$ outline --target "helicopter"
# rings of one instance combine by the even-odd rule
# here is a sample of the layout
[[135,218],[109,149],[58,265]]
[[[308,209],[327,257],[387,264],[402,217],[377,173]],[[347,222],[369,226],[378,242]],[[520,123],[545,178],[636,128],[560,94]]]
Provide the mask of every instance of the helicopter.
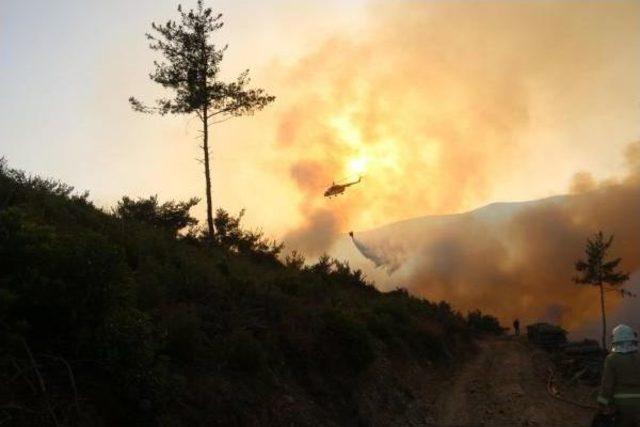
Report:
[[336,184],[334,181],[332,184],[324,193],[324,197],[328,197],[337,196],[345,192],[346,188],[353,185],[357,184],[361,182],[362,177],[360,176],[357,181],[350,182],[343,184]]

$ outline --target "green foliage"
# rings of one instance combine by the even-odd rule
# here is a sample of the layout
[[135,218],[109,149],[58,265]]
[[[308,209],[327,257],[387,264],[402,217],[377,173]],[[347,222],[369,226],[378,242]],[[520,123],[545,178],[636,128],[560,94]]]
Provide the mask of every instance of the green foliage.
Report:
[[[405,289],[382,293],[346,263],[324,256],[310,265],[296,252],[279,261],[282,245],[266,240],[261,233],[241,229],[242,212],[235,217],[220,209],[216,215],[217,235],[213,243],[194,228],[184,235],[175,232],[191,222],[188,212],[194,201],[159,203],[155,197],[135,201],[125,197],[111,214],[98,210],[83,196],[77,196],[69,186],[12,171],[0,162],[0,383],[0,418],[8,413],[2,408],[6,400],[26,409],[10,414],[23,425],[49,425],[55,417],[60,425],[151,425],[165,422],[180,425],[208,423],[250,424],[249,413],[266,423],[265,407],[275,395],[294,388],[321,406],[337,408],[335,424],[345,424],[339,412],[349,413],[359,404],[355,394],[360,380],[378,358],[411,358],[424,364],[449,360],[467,346],[474,327],[446,303],[433,303],[410,295]],[[32,389],[40,375],[47,389],[34,395]]]
[[241,228],[240,224],[245,212],[241,210],[238,216],[234,217],[222,209],[218,209],[214,221],[216,231],[215,240],[223,249],[236,253],[247,254],[251,254],[257,259],[267,259],[272,261],[276,260],[284,245],[265,239],[263,233],[258,231],[248,231]]
[[469,329],[460,313],[456,312],[446,303],[433,303],[409,295],[405,289],[398,289],[372,303],[372,309],[368,316],[368,326],[372,333],[382,340],[388,347],[392,351],[404,354],[416,354],[427,360],[435,362],[449,360],[452,351],[456,351],[459,344],[458,338],[464,340],[468,339]]
[[575,264],[575,269],[581,274],[573,279],[576,284],[583,284],[599,287],[600,293],[602,324],[602,349],[606,348],[606,321],[605,298],[604,293],[605,287],[609,290],[618,290],[622,296],[636,296],[621,287],[629,278],[630,274],[616,271],[622,258],[616,258],[611,260],[607,260],[607,254],[613,242],[613,235],[606,239],[601,230],[592,237],[587,239],[585,254],[586,254],[586,260],[578,260]]
[[467,323],[474,332],[486,334],[501,335],[505,333],[505,328],[500,325],[499,320],[495,316],[484,314],[479,310],[475,310],[467,313]]
[[262,346],[261,342],[257,339],[247,330],[237,330],[232,332],[228,340],[227,347],[227,363],[230,369],[244,373],[255,374],[265,369],[266,365],[266,357],[265,350]]
[[617,258],[610,260],[606,260],[607,254],[613,242],[613,235],[606,239],[601,230],[592,237],[587,239],[586,250],[586,260],[578,260],[575,265],[576,270],[582,274],[574,278],[574,281],[579,284],[585,284],[598,286],[605,284],[611,287],[617,287],[621,285],[629,279],[629,274],[616,271],[616,270],[622,258]]
[[154,328],[151,317],[146,313],[132,307],[114,309],[105,320],[98,340],[100,356],[108,370],[115,374],[123,375],[119,378],[127,383],[134,382],[139,383],[144,381],[150,374],[149,369],[153,367],[157,348],[157,343],[154,334]]
[[365,325],[352,314],[334,309],[330,309],[324,313],[324,320],[325,326],[320,345],[326,348],[323,352],[326,357],[325,361],[331,367],[338,369],[341,367],[347,367],[358,372],[364,370],[375,358],[375,353],[372,339]]
[[175,306],[167,315],[164,326],[166,331],[166,346],[165,350],[168,356],[175,360],[185,363],[190,363],[194,361],[197,355],[201,350],[203,345],[204,335],[202,331],[202,321],[195,307],[183,305]]
[[[275,97],[268,94],[262,89],[250,89],[249,70],[245,70],[233,81],[226,83],[221,79],[220,68],[227,46],[220,48],[212,40],[214,33],[223,27],[222,15],[213,13],[211,8],[205,8],[202,0],[198,0],[196,10],[183,11],[181,5],[177,6],[181,22],[170,20],[163,24],[152,23],[153,34],[146,33],[150,49],[161,53],[163,61],[154,61],[155,69],[149,76],[154,82],[173,92],[173,98],[157,98],[155,107],[150,107],[133,97],[129,97],[129,103],[135,111],[147,113],[172,114],[195,114],[202,124],[202,135],[203,163],[205,175],[207,212],[207,238],[212,241],[214,237],[213,210],[211,187],[211,172],[209,146],[209,126],[233,117],[255,114],[274,101]],[[259,242],[262,236],[255,236]]]
[[290,268],[294,270],[300,270],[304,267],[305,263],[305,259],[304,255],[294,250],[290,254],[285,255],[285,265]]
[[152,196],[146,199],[141,198],[137,200],[133,200],[125,196],[118,203],[114,213],[118,217],[125,221],[137,221],[148,224],[159,229],[164,229],[175,235],[180,230],[186,227],[197,225],[197,220],[189,214],[190,209],[199,203],[199,199],[192,198],[185,202],[179,202],[171,201],[159,204],[156,196]]
[[[156,111],[162,114],[187,114],[204,109],[205,113],[215,116],[233,115],[237,116],[254,113],[276,99],[260,89],[247,89],[250,80],[247,70],[240,74],[235,81],[228,83],[222,82],[219,76],[220,68],[227,46],[218,49],[211,39],[212,35],[223,27],[222,14],[213,14],[211,8],[204,8],[202,0],[198,0],[196,10],[185,11],[179,6],[180,23],[170,20],[165,24],[152,23],[153,34],[146,34],[151,49],[160,52],[166,62],[155,62],[155,69],[150,75],[151,79],[166,88],[172,89],[175,93],[174,99],[161,98],[156,101],[157,106]],[[155,111],[132,97],[129,102],[136,111],[151,112]]]

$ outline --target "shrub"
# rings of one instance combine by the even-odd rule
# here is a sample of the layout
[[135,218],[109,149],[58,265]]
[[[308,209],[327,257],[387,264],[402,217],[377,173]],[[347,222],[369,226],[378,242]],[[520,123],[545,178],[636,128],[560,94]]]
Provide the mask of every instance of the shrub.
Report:
[[497,318],[491,315],[483,314],[480,310],[476,310],[468,313],[466,321],[471,330],[478,333],[485,333],[497,335],[502,335],[506,329],[501,326]]
[[255,374],[264,370],[266,366],[266,354],[261,344],[249,331],[243,330],[237,330],[232,332],[226,344],[227,349],[227,365],[232,369],[241,372]]
[[156,196],[152,196],[146,199],[142,198],[135,200],[125,196],[118,203],[114,211],[115,215],[119,218],[125,221],[138,221],[160,229],[166,230],[174,235],[180,230],[186,227],[196,226],[197,220],[189,214],[190,209],[199,203],[199,199],[192,198],[184,202],[179,202],[171,201],[159,204]]
[[201,348],[203,336],[201,320],[194,307],[179,306],[167,316],[165,323],[165,328],[167,332],[165,352],[172,358],[182,363],[192,363]]
[[339,365],[343,364],[358,372],[364,370],[375,358],[375,353],[373,343],[365,325],[355,319],[353,315],[334,309],[330,309],[324,313],[325,332],[324,339],[319,344],[326,347],[324,353],[329,352],[335,355]]
[[[192,224],[187,214],[191,202],[159,204],[155,198],[134,200],[124,198],[114,213],[102,212],[68,186],[10,170],[0,161],[0,393],[25,408],[22,415],[34,425],[43,425],[40,415],[33,415],[46,403],[29,398],[34,373],[25,351],[27,342],[58,408],[77,408],[91,415],[85,425],[155,425],[170,421],[187,426],[215,419],[221,424],[278,424],[281,420],[264,414],[272,396],[283,390],[293,390],[305,399],[337,411],[329,424],[343,425],[357,407],[357,378],[380,355],[410,358],[419,362],[440,360],[468,345],[471,331],[498,331],[497,319],[474,311],[464,318],[447,303],[434,303],[412,296],[405,288],[382,294],[357,270],[326,255],[310,265],[295,251],[281,261],[277,258],[282,246],[265,239],[261,233],[240,229],[241,214],[235,217],[221,210],[216,217],[218,233],[213,244],[194,227],[184,236],[175,232],[182,226]],[[78,400],[71,390],[68,371],[76,375]],[[45,369],[45,360],[68,361],[69,369],[61,361]],[[75,425],[65,414],[59,424]]]

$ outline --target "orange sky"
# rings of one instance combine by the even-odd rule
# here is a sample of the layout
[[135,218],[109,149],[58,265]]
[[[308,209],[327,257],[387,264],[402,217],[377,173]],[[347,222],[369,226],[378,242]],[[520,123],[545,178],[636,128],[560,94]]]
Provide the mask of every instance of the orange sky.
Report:
[[[639,3],[587,2],[404,2],[389,6],[379,3],[370,9],[366,30],[355,39],[337,34],[310,51],[293,66],[282,68],[278,84],[282,98],[269,114],[276,115],[276,143],[270,149],[284,169],[283,180],[294,180],[300,197],[297,213],[303,216],[301,227],[286,235],[294,246],[316,253],[328,247],[330,235],[352,229],[363,229],[408,217],[465,211],[496,200],[522,200],[564,193],[576,171],[587,171],[599,178],[614,176],[621,170],[623,147],[638,137],[640,69]],[[332,178],[357,176],[364,173],[363,183],[335,201],[318,197]]]

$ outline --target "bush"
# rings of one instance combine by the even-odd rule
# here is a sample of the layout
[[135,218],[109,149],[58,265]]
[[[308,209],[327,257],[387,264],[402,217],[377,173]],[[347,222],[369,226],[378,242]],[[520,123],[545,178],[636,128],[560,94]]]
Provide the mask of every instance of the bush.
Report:
[[249,331],[243,330],[235,330],[230,336],[227,343],[227,363],[230,368],[237,371],[254,374],[258,373],[264,370],[266,366],[266,361],[265,352],[261,344]]
[[325,312],[324,316],[325,330],[324,338],[319,344],[326,347],[324,353],[329,352],[334,354],[337,360],[338,366],[342,365],[347,366],[357,372],[364,370],[375,358],[375,354],[372,340],[364,324],[355,319],[353,315],[337,310],[332,309]]
[[483,314],[479,309],[468,313],[466,321],[471,330],[477,333],[483,333],[497,335],[502,335],[507,330],[501,326],[497,318],[491,315]]
[[[268,408],[278,394],[295,390],[302,400],[330,409],[333,418],[326,424],[346,425],[358,407],[358,380],[378,356],[408,358],[421,362],[442,360],[458,353],[470,342],[470,331],[498,331],[497,319],[474,311],[464,318],[447,303],[434,303],[412,296],[404,288],[383,294],[346,263],[324,256],[311,265],[295,252],[279,261],[281,245],[265,239],[261,233],[240,229],[241,213],[234,217],[221,210],[216,214],[217,237],[212,243],[195,227],[183,236],[177,230],[194,224],[187,212],[194,201],[159,203],[156,198],[135,200],[124,198],[114,213],[103,212],[63,183],[30,177],[9,169],[0,160],[0,396],[23,408],[24,425],[43,425],[50,421],[42,408],[53,398],[61,425],[75,425],[82,416],[85,425],[155,425],[170,421],[178,425],[211,424],[228,425],[283,424]],[[28,345],[51,394],[34,398],[30,388],[37,380],[25,351]],[[74,374],[76,391],[72,390],[69,371]]]
[[173,359],[182,363],[190,363],[194,361],[202,346],[203,336],[201,320],[195,308],[187,306],[178,306],[176,309],[169,313],[165,321],[165,328],[167,332],[165,352]]
[[156,196],[152,196],[146,199],[140,198],[136,201],[125,196],[118,203],[114,211],[115,215],[123,221],[137,221],[169,232],[174,235],[180,230],[186,227],[196,226],[197,220],[189,214],[190,209],[199,203],[199,199],[192,198],[184,202],[179,202],[171,201],[159,204]]

